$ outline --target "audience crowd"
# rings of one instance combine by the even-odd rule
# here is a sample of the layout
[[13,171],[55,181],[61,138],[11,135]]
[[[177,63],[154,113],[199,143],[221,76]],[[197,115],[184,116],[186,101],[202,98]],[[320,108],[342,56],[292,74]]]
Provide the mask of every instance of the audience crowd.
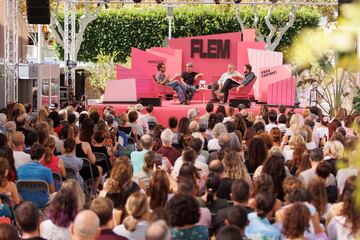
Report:
[[69,239],[140,240],[203,240],[212,239],[227,240],[250,239],[357,239],[360,235],[360,212],[355,194],[358,170],[356,163],[360,130],[360,113],[349,114],[342,108],[335,112],[333,118],[323,115],[320,109],[313,106],[297,112],[284,106],[272,109],[262,104],[259,114],[254,114],[241,104],[237,109],[208,102],[206,106],[206,114],[200,115],[198,109],[190,109],[187,116],[180,119],[170,116],[166,127],[158,124],[151,105],[145,108],[139,104],[122,113],[117,113],[111,105],[101,109],[97,107],[69,106],[59,109],[55,103],[34,113],[30,104],[10,104],[0,111],[0,239],[65,240]]

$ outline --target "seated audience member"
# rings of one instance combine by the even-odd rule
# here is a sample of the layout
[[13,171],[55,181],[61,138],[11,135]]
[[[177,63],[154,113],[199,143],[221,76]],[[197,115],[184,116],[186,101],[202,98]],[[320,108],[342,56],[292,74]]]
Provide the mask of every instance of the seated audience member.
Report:
[[13,154],[15,163],[15,167],[16,169],[20,166],[29,162],[30,162],[31,158],[30,155],[24,152],[25,142],[25,137],[22,132],[16,132],[12,137],[11,141],[13,146]]
[[238,226],[234,225],[227,225],[223,227],[216,236],[216,239],[219,240],[239,240],[248,239],[241,236],[243,235],[241,230]]
[[118,235],[114,233],[112,229],[113,229],[115,224],[113,220],[113,210],[114,206],[112,201],[110,199],[104,198],[97,198],[92,200],[90,205],[89,210],[93,211],[98,217],[100,221],[100,234],[99,239],[114,240],[126,240],[127,238]]
[[110,170],[109,168],[111,165],[110,158],[112,155],[112,151],[109,146],[108,148],[105,144],[105,132],[103,131],[96,131],[93,138],[94,139],[93,143],[91,145],[91,149],[93,153],[98,152],[96,153],[101,153],[105,154],[106,158],[106,162],[102,161],[98,163],[97,163],[103,170],[104,175],[106,173]]
[[208,207],[212,214],[216,214],[217,211],[228,206],[227,201],[224,199],[218,198],[216,195],[218,189],[220,185],[220,180],[219,176],[215,173],[211,172],[207,177],[205,183],[205,193],[203,196],[199,197],[196,198],[199,203],[200,207]]
[[171,231],[172,239],[175,240],[209,240],[209,235],[208,230],[205,226],[195,225],[199,220],[200,214],[199,205],[195,198],[189,195],[177,194],[170,199],[167,203],[166,208],[170,216],[171,227],[172,227]]
[[76,157],[75,149],[76,147],[76,143],[73,139],[69,138],[64,141],[63,150],[63,155],[59,156],[59,157],[64,163],[64,167],[73,170],[75,174],[75,176],[70,176],[70,178],[73,177],[77,180],[81,187],[82,185],[83,187],[83,179],[80,174],[80,170],[81,170],[83,164],[83,160],[80,158]]
[[253,239],[254,238],[280,239],[280,231],[275,227],[270,224],[269,218],[272,214],[276,201],[274,194],[268,191],[264,191],[259,193],[258,193],[255,199],[256,205],[254,213],[248,214],[249,225],[246,227],[245,232],[246,236]]
[[207,124],[208,123],[210,114],[213,112],[214,108],[214,105],[211,101],[206,104],[206,109],[205,107],[206,112],[200,117],[200,120],[204,120]]
[[325,240],[328,239],[322,228],[320,224],[319,216],[316,214],[312,216],[309,209],[304,203],[298,202],[293,204],[285,210],[285,214],[283,223],[282,227],[282,231],[286,238],[287,239],[307,239],[305,236],[306,231],[310,228],[310,221],[314,230],[314,235],[312,239],[321,239]]
[[220,122],[216,124],[215,124],[214,128],[213,128],[211,133],[213,138],[208,142],[208,148],[209,152],[213,151],[217,151],[220,150],[219,139],[222,134],[227,132],[226,126],[222,123]]
[[54,155],[55,147],[55,141],[52,137],[48,137],[45,141],[44,147],[45,149],[45,155],[44,160],[40,162],[43,166],[48,167],[53,172],[55,172],[59,174],[63,177],[67,176],[66,175],[66,173],[63,161],[58,157]]
[[226,208],[221,209],[217,211],[213,227],[216,232],[222,227],[224,226],[228,213],[233,209],[238,207],[242,207],[246,212],[246,214],[253,212],[253,209],[248,206],[248,202],[250,193],[250,189],[249,185],[246,181],[242,180],[235,180],[232,185],[231,188],[231,200],[234,206],[230,206]]
[[312,197],[312,202],[311,200],[312,205],[316,208],[318,214],[321,219],[326,219],[330,210],[331,206],[332,205],[328,203],[328,198],[326,188],[325,180],[318,177],[314,177],[310,182],[307,188],[308,192],[310,193]]
[[188,99],[186,93],[186,86],[180,81],[174,79],[170,79],[170,76],[165,74],[166,70],[165,64],[163,63],[159,63],[157,66],[158,71],[155,76],[155,80],[158,84],[168,86],[172,88],[177,92],[180,102],[180,104],[188,104]]
[[14,226],[6,223],[1,223],[0,226],[0,240],[20,240],[20,239],[19,235]]
[[[45,154],[45,150],[43,146],[39,144],[35,144],[31,150],[31,157],[32,161],[21,166],[17,170],[18,180],[42,180],[48,183],[49,188],[49,192],[51,193],[55,192],[54,183],[52,173],[50,169],[41,165],[39,161],[43,161]],[[27,192],[20,191],[20,194],[24,200],[25,199],[29,200],[30,198],[34,202],[37,207],[43,207],[48,201],[48,191],[44,191],[35,193]]]
[[167,157],[172,165],[174,165],[176,160],[181,156],[181,153],[173,147],[172,146],[173,140],[175,136],[171,129],[167,128],[161,132],[161,136],[160,137],[162,142],[162,146],[160,148],[157,152],[157,153],[162,155],[163,157]]
[[343,239],[350,239],[348,240],[357,239],[360,235],[360,212],[357,206],[357,202],[355,193],[356,189],[356,183],[355,185],[356,177],[352,176],[346,181],[345,185],[341,199],[341,203],[337,204],[337,210],[333,209],[332,210],[331,216],[329,216],[327,221],[328,223],[326,227],[328,235],[330,240]]
[[248,220],[247,216],[248,214],[244,207],[239,206],[231,208],[229,211],[228,210],[224,223],[225,221],[225,225],[233,225],[239,227],[241,231],[241,236],[244,238],[246,238],[245,233],[245,229],[248,224]]
[[26,201],[17,206],[15,212],[15,217],[16,221],[22,232],[22,236],[21,236],[23,240],[27,239],[32,240],[45,240],[44,238],[40,237],[39,227],[40,221],[40,217],[38,208],[32,203],[28,201]]
[[325,185],[325,190],[327,194],[327,198],[329,203],[334,203],[337,201],[338,195],[338,190],[336,186],[336,182],[334,179],[331,183],[329,180],[330,178],[333,179],[333,175],[329,172],[331,172],[331,168],[327,161],[324,160],[320,162],[316,169],[316,176],[321,179],[322,179]]
[[84,210],[77,214],[77,215],[73,223],[70,228],[71,230],[71,239],[74,240],[95,240],[99,238],[100,229],[99,231],[100,223],[100,221],[98,217],[93,211],[89,210]]
[[156,124],[157,124],[157,122],[156,117],[152,115],[153,109],[154,111],[154,106],[150,104],[147,107],[146,105],[146,110],[147,114],[144,115],[144,117],[147,121],[148,123],[150,122]]
[[115,227],[113,230],[116,234],[123,236],[129,239],[136,240],[140,240],[144,239],[145,235],[146,229],[149,223],[148,222],[149,216],[148,203],[147,198],[145,194],[140,192],[136,192],[129,196],[129,198],[127,199],[125,208],[128,215],[124,220],[122,224]]
[[0,193],[5,194],[10,197],[12,204],[16,205],[20,203],[20,201],[17,188],[14,182],[8,181],[9,165],[8,160],[3,157],[0,157]]
[[[81,189],[78,183],[74,181],[72,183],[63,185],[51,201],[49,207],[47,211],[48,219],[40,223],[40,235],[46,239],[52,239],[63,240],[70,239],[70,224],[74,221],[76,214],[82,210],[85,201],[84,196],[79,196],[77,190]],[[78,186],[74,186],[75,183]]]
[[153,174],[150,180],[148,195],[149,195],[149,207],[152,211],[153,210],[159,207],[164,207],[166,203],[172,196],[170,192],[170,183],[169,178],[165,170],[157,169]]
[[269,111],[268,115],[269,125],[268,123],[265,127],[265,131],[269,133],[271,132],[272,128],[277,127],[276,120],[277,122],[277,115],[275,110],[270,110],[272,111]]
[[142,149],[142,151],[135,151],[131,153],[131,162],[133,169],[134,174],[135,174],[142,171],[144,163],[144,157],[147,152],[152,150],[153,142],[153,140],[151,136],[146,134],[141,137],[140,142]]
[[230,200],[231,188],[232,184],[234,181],[234,179],[230,178],[229,177],[226,173],[225,170],[223,163],[219,160],[214,160],[209,163],[209,169],[211,172],[215,172],[220,178],[220,185],[217,191],[217,197],[222,198],[228,200]]
[[151,223],[146,230],[145,236],[145,240],[171,240],[171,234],[169,229],[165,221],[163,220],[158,220],[156,221]]
[[257,168],[267,159],[268,151],[265,143],[264,140],[257,136],[257,137],[252,138],[249,142],[247,152],[247,154],[245,158],[245,164],[247,167],[249,173],[254,173]]
[[[299,179],[303,182],[305,187],[307,187],[312,178],[316,176],[316,169],[321,161],[322,161],[324,157],[322,149],[316,148],[310,151],[310,158],[311,168],[307,170],[306,170],[299,174]],[[335,179],[333,175],[331,173],[327,180],[327,184],[330,185],[335,185]]]
[[327,161],[331,168],[331,173],[335,176],[337,172],[336,165],[338,160],[342,160],[344,153],[344,147],[342,143],[338,141],[329,141],[331,142],[327,142],[324,147],[324,160]]
[[144,163],[143,170],[140,172],[138,172],[133,176],[140,180],[144,183],[147,190],[149,189],[150,180],[153,174],[154,165],[155,167],[156,165],[156,160],[155,155],[157,154],[153,151],[149,151],[145,154],[144,159]]

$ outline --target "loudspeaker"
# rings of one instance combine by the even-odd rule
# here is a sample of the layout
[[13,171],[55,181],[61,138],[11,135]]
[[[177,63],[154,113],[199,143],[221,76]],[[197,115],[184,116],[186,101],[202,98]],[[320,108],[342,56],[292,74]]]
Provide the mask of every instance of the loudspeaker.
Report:
[[26,0],[27,8],[27,13],[28,23],[31,24],[50,24],[50,9],[49,0]]
[[144,106],[150,105],[157,106],[162,106],[162,103],[161,98],[140,98],[140,103]]
[[250,108],[250,102],[251,104],[250,100],[244,99],[230,99],[229,104],[229,106],[236,108],[237,108],[239,104],[243,104],[247,107],[245,108]]

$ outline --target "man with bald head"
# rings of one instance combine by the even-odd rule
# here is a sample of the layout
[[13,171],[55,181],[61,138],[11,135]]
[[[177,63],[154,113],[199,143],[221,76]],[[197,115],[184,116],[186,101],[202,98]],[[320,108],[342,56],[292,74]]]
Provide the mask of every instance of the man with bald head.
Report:
[[159,220],[150,224],[147,229],[145,235],[145,240],[170,240],[171,238],[171,234],[169,229],[165,221],[163,220]]
[[143,169],[144,161],[144,157],[147,152],[152,150],[153,145],[153,141],[151,136],[147,134],[145,134],[141,137],[140,142],[142,149],[142,151],[133,151],[131,154],[131,161],[133,169],[133,173],[141,172]]
[[98,239],[100,231],[99,232],[100,221],[98,217],[93,211],[89,210],[83,210],[77,215],[74,221],[71,225],[70,227],[71,239],[74,240],[94,240]]

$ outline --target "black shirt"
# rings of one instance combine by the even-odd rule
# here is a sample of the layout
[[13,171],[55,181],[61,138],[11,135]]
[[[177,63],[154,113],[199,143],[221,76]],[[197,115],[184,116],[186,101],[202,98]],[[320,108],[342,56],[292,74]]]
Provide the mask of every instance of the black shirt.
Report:
[[234,180],[230,178],[221,178],[220,183],[220,185],[217,191],[217,196],[218,198],[222,198],[227,200],[231,200],[230,197],[231,190],[231,186]]
[[181,78],[183,78],[185,83],[189,85],[194,85],[194,79],[197,74],[199,73],[195,72],[192,72],[190,73],[186,71],[181,74]]

